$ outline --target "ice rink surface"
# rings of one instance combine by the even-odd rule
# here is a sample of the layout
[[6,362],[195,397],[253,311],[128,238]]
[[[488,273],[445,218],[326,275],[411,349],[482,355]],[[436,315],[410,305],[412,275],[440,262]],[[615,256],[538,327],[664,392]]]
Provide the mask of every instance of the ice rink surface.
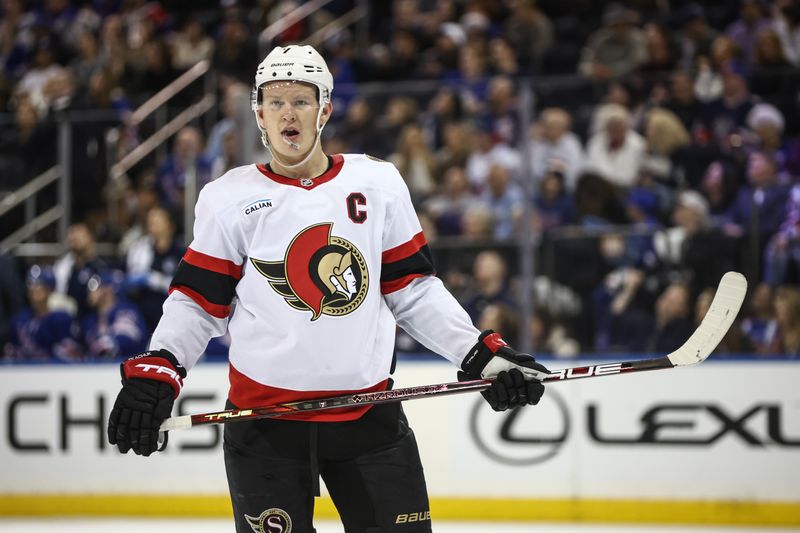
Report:
[[[0,520],[0,532],[5,533],[143,533],[167,532],[172,533],[233,533],[232,521],[215,519],[203,520],[78,520],[66,518],[64,519],[30,520],[26,519]],[[542,533],[546,532],[565,533],[632,533],[636,532],[651,533],[779,533],[800,532],[800,529],[724,527],[692,527],[633,525],[599,525],[548,523],[520,524],[521,523],[437,522],[434,526],[435,533]],[[344,533],[339,522],[321,521],[316,524],[317,533]]]

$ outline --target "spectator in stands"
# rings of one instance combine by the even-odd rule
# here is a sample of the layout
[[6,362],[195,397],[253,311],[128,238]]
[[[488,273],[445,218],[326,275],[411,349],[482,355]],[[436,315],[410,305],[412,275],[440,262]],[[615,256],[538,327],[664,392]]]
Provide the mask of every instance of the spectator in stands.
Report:
[[223,86],[236,81],[248,84],[252,83],[252,62],[258,55],[255,37],[248,27],[245,20],[235,12],[231,11],[226,14],[218,34],[212,60],[212,64],[216,72],[222,76],[221,82]]
[[509,291],[507,281],[507,265],[505,259],[496,251],[487,250],[481,252],[477,255],[473,264],[473,279],[475,294],[464,303],[464,307],[473,321],[477,322],[481,314],[488,305],[495,304],[502,304],[517,310],[517,306]]
[[791,282],[796,283],[800,282],[800,185],[794,185],[790,191],[785,210],[785,214],[778,231],[770,240],[766,250],[764,279],[772,288]]
[[741,188],[736,200],[728,213],[728,219],[725,229],[727,234],[737,237],[747,234],[758,239],[762,249],[772,235],[777,232],[785,215],[785,209],[789,191],[787,186],[779,183],[774,160],[763,152],[754,151],[749,155],[747,165],[747,174],[748,184]]
[[721,227],[726,220],[727,214],[737,197],[739,186],[739,178],[735,167],[723,158],[710,163],[704,174],[700,186],[700,190],[708,202],[710,221],[713,226]]
[[538,120],[531,129],[531,135],[530,150],[532,159],[531,164],[531,170],[535,179],[540,180],[556,164],[563,170],[564,185],[568,191],[574,191],[578,175],[584,164],[584,151],[578,136],[571,131],[571,116],[564,108],[545,108],[539,116]]
[[77,57],[72,60],[70,67],[74,73],[75,77],[82,89],[85,88],[85,84],[94,73],[103,67],[103,59],[101,55],[100,44],[97,36],[92,31],[84,31],[78,37]]
[[[179,72],[172,66],[171,52],[167,43],[157,39],[145,43],[142,48],[142,64],[138,65],[136,61],[130,60],[123,74],[121,83],[136,104],[142,104],[172,82],[179,76]],[[175,99],[182,98],[178,94]],[[188,103],[184,100],[179,103]]]
[[711,102],[721,97],[724,91],[724,71],[730,64],[734,64],[743,76],[747,73],[741,59],[741,51],[733,40],[723,35],[718,35],[712,43],[710,56],[700,56],[697,60],[694,88],[695,93],[699,100],[705,103]]
[[376,142],[376,133],[372,130],[373,118],[372,110],[367,100],[360,97],[353,99],[348,107],[343,120],[340,124],[336,124],[336,132],[345,140],[347,151],[351,153],[357,153],[378,154],[372,147]]
[[692,78],[688,71],[680,70],[676,70],[671,74],[669,87],[670,91],[669,99],[664,103],[664,107],[675,114],[681,121],[684,126],[689,132],[693,132],[701,115],[702,105],[697,99],[694,92],[694,83]]
[[612,183],[601,176],[587,171],[579,177],[575,192],[575,210],[577,222],[585,227],[602,227],[612,224],[624,224],[628,223],[625,206],[620,197],[617,189]]
[[371,147],[376,157],[385,158],[394,151],[396,142],[405,126],[416,122],[417,106],[414,100],[406,96],[393,96],[387,103],[383,114],[374,120],[371,130],[373,140]]
[[773,26],[778,34],[785,54],[790,63],[796,67],[800,67],[800,5],[794,0],[777,0],[774,5],[774,12],[772,22]]
[[64,67],[56,62],[55,51],[61,49],[61,45],[53,34],[38,39],[33,50],[33,59],[26,72],[16,85],[16,92],[26,95],[39,115],[43,115],[49,106],[44,93],[44,88],[48,81],[62,72]]
[[187,70],[203,60],[210,60],[214,52],[214,40],[208,36],[200,19],[195,16],[190,16],[185,22],[180,31],[175,33],[171,38],[170,43],[172,51],[172,65],[175,70],[180,71]]
[[512,307],[503,303],[487,304],[483,309],[476,324],[482,330],[491,329],[502,334],[506,338],[517,340],[519,337],[519,327],[520,313]]
[[640,168],[646,147],[645,139],[630,127],[631,116],[627,109],[617,104],[606,104],[599,109],[598,118],[601,130],[590,138],[587,149],[586,168],[597,173],[618,187],[628,188],[634,184]]
[[515,77],[520,75],[521,71],[515,50],[505,38],[497,37],[490,40],[489,44],[490,64],[490,69],[494,74],[502,76]]
[[127,296],[141,311],[149,332],[153,330],[161,316],[161,307],[168,294],[168,288],[186,248],[175,237],[175,225],[168,211],[160,207],[154,207],[148,212],[146,225],[147,233],[130,247],[126,259],[126,275],[123,285]]
[[2,163],[3,177],[0,181],[0,190],[13,190],[52,167],[56,162],[56,139],[51,125],[41,122],[38,117],[36,109],[30,100],[26,97],[19,97],[16,101],[17,106],[14,116],[15,122],[13,128],[5,128],[0,139],[0,154],[2,154]]
[[537,231],[543,231],[571,224],[575,221],[575,211],[573,199],[565,187],[564,171],[557,160],[544,175],[539,182],[538,192],[535,196],[534,204],[536,209],[535,220]]
[[605,261],[614,268],[604,277],[602,284],[593,293],[595,338],[594,347],[598,352],[617,351],[644,351],[647,347],[648,339],[653,328],[652,299],[644,288],[645,272],[626,258],[625,241],[620,235],[608,235],[601,239],[600,248]]
[[683,6],[679,11],[678,16],[681,23],[681,28],[678,35],[678,43],[681,55],[680,64],[683,70],[690,72],[695,72],[698,66],[698,59],[704,57],[710,57],[712,43],[718,32],[707,24],[705,10],[701,4],[692,2]]
[[472,140],[473,135],[472,127],[464,122],[451,122],[444,125],[443,138],[443,145],[436,153],[439,169],[444,169],[456,166],[465,167],[472,152],[473,145]]
[[775,324],[774,289],[767,283],[762,282],[756,286],[749,301],[741,325],[741,329],[756,353],[768,353],[770,340],[774,335]]
[[10,338],[4,349],[4,357],[16,360],[45,360],[56,358],[66,361],[75,361],[81,358],[80,348],[76,341],[76,333],[72,316],[64,310],[54,310],[50,308],[48,301],[55,287],[55,278],[52,268],[48,266],[32,265],[27,276],[28,300],[30,307],[22,310],[10,320]]
[[766,27],[758,32],[749,77],[749,85],[752,92],[763,99],[780,107],[785,107],[793,104],[792,99],[797,86],[798,78],[797,72],[786,56],[777,33],[772,27]]
[[646,51],[645,60],[636,68],[635,72],[644,92],[649,92],[656,83],[663,82],[672,70],[676,68],[678,61],[677,55],[668,31],[665,27],[657,23],[652,22],[644,25],[643,33]]
[[511,79],[505,76],[496,76],[489,81],[486,102],[482,112],[478,116],[481,123],[489,129],[495,139],[510,145],[517,145],[520,133],[518,125],[519,121],[517,114],[517,103],[514,84]]
[[225,88],[221,106],[222,118],[214,124],[208,136],[208,140],[205,147],[204,158],[209,161],[213,161],[224,154],[224,137],[231,131],[237,129],[237,118],[243,105],[249,110],[249,103],[250,91],[248,86],[242,83],[235,82],[230,84]]
[[774,303],[776,329],[770,343],[767,348],[767,353],[797,356],[800,352],[800,289],[794,286],[781,286],[776,291]]
[[745,65],[748,69],[754,62],[754,59],[759,32],[767,28],[771,28],[772,24],[766,13],[764,0],[740,0],[739,18],[730,24],[725,31],[726,36],[733,40],[742,52],[742,58]]
[[552,22],[537,4],[536,0],[511,0],[510,5],[511,12],[506,20],[503,32],[504,37],[517,53],[520,64],[528,72],[538,72],[545,54],[554,46],[554,31]]
[[86,223],[75,223],[68,228],[67,235],[67,246],[68,252],[57,260],[53,266],[56,291],[71,298],[78,311],[78,315],[82,315],[88,310],[89,305],[86,299],[87,291],[87,283],[92,276],[101,274],[109,269],[108,263],[97,255],[95,238]]
[[520,172],[521,164],[519,152],[506,143],[496,139],[488,127],[478,125],[475,129],[473,137],[473,149],[466,162],[466,171],[471,185],[475,191],[485,191],[488,182],[490,168],[494,165],[500,165],[515,176]]
[[583,50],[578,69],[581,74],[594,81],[600,82],[623,77],[633,71],[647,59],[647,53],[644,36],[641,30],[636,27],[637,17],[636,13],[616,3],[606,5],[603,15],[603,26],[591,34]]
[[741,64],[734,62],[728,62],[721,67],[722,83],[722,93],[720,97],[710,102],[705,106],[702,119],[705,127],[713,139],[722,147],[730,146],[731,136],[737,133],[746,126],[746,119],[749,112],[757,102],[748,89],[746,75]]
[[448,168],[444,173],[439,193],[426,200],[422,205],[422,212],[430,216],[434,223],[437,234],[444,236],[458,235],[462,233],[464,216],[467,211],[477,200],[470,190],[470,186],[463,168],[456,166]]
[[642,162],[642,167],[647,169],[648,173],[663,183],[674,183],[678,180],[673,179],[673,160],[676,150],[686,146],[690,143],[689,133],[675,114],[665,109],[655,108],[648,113],[645,119],[644,133],[647,147]]
[[485,59],[480,49],[473,45],[465,45],[459,49],[459,63],[458,70],[448,80],[449,84],[457,91],[467,113],[473,115],[480,112],[483,104],[486,100],[488,89],[488,71]]
[[494,220],[492,212],[488,206],[481,202],[474,202],[467,207],[462,217],[461,226],[461,236],[468,241],[489,241],[493,235],[494,229]]
[[141,315],[136,307],[118,298],[118,294],[125,275],[119,271],[108,270],[99,275],[92,276],[88,282],[88,301],[92,310],[81,319],[81,339],[85,347],[87,359],[112,359],[145,350],[149,332]]
[[537,307],[531,319],[530,325],[531,335],[534,342],[533,353],[551,354],[556,357],[561,358],[574,358],[580,351],[580,345],[577,340],[571,337],[568,331],[569,328],[560,320],[554,317],[545,309]]
[[401,132],[396,150],[388,159],[397,167],[407,184],[414,204],[418,204],[433,193],[436,186],[437,174],[437,162],[434,154],[425,142],[422,128],[416,122],[406,126]]
[[692,318],[693,307],[690,290],[687,284],[679,282],[672,282],[657,299],[655,309],[655,329],[653,339],[650,346],[651,350],[658,353],[669,353],[678,349],[689,337],[694,329]]
[[745,139],[756,149],[762,151],[776,162],[780,183],[790,183],[794,176],[800,176],[800,139],[793,137],[788,137],[784,135],[785,124],[784,115],[780,110],[771,104],[765,103],[757,103],[747,116],[747,124],[750,131],[756,137],[750,136]]
[[498,164],[493,164],[490,168],[487,181],[487,185],[480,198],[492,211],[494,222],[493,236],[497,239],[507,239],[514,236],[523,212],[525,200],[524,192],[518,184],[514,182],[508,169]]
[[182,212],[184,207],[184,192],[188,179],[196,179],[197,191],[210,180],[211,163],[203,154],[203,138],[201,132],[193,126],[186,126],[176,134],[172,152],[159,166],[156,176],[156,184],[159,190],[163,205],[173,213]]
[[654,237],[654,248],[662,266],[667,272],[675,271],[688,280],[692,300],[705,288],[716,286],[725,272],[738,269],[737,258],[737,244],[735,239],[726,238],[720,229],[710,225],[708,204],[701,194],[692,190],[686,190],[679,194],[671,217],[677,226],[657,232]]
[[437,150],[443,145],[444,139],[443,129],[446,123],[460,121],[464,117],[461,101],[457,93],[450,87],[445,86],[440,88],[433,97],[426,112],[421,119],[427,138],[434,149]]
[[128,62],[129,52],[125,35],[125,29],[120,15],[112,14],[105,18],[102,27],[100,41],[100,53],[102,64],[113,73],[115,79],[119,79],[122,75]]
[[7,253],[0,253],[0,346],[4,346],[9,339],[11,332],[10,326],[12,317],[22,310],[25,304],[25,293],[23,280],[20,275],[16,258],[12,255]]

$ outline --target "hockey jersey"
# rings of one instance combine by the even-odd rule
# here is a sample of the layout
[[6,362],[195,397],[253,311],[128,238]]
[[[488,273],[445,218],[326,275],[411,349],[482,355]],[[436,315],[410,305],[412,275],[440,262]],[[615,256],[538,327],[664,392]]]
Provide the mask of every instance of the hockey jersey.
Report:
[[[397,323],[427,347],[458,365],[479,335],[466,313],[434,275],[431,255],[403,179],[392,164],[361,155],[333,155],[329,170],[314,179],[290,179],[274,173],[264,164],[235,168],[202,189],[197,203],[193,239],[178,268],[150,347],[170,350],[188,370],[195,364],[210,338],[230,330],[230,400],[239,408],[349,393],[385,390],[391,370]],[[360,418],[368,406],[281,417],[324,421]]]

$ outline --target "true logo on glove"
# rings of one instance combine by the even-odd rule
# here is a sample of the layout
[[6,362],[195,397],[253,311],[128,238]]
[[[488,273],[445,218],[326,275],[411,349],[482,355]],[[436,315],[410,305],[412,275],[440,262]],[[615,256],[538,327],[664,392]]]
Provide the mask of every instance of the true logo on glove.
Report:
[[179,386],[182,386],[182,380],[179,374],[174,370],[165,366],[141,363],[134,366],[140,369],[145,373],[155,370],[155,374],[167,374],[172,379],[177,382]]

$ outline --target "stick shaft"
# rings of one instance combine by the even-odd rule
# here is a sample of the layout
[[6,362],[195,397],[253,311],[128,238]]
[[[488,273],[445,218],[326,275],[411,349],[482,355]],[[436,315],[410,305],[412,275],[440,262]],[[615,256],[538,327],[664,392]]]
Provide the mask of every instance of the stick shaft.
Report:
[[[746,294],[747,282],[740,273],[730,272],[724,275],[708,311],[701,324],[688,340],[677,350],[668,355],[652,359],[591,365],[561,369],[553,372],[541,381],[545,383],[597,377],[693,365],[704,361],[713,351],[732,325]],[[176,417],[165,420],[159,431],[167,431],[201,425],[225,423],[235,421],[278,417],[288,414],[384,403],[485,390],[491,385],[492,380],[475,380],[410,387],[392,390],[344,395],[332,397],[297,401],[247,409],[229,410]]]

